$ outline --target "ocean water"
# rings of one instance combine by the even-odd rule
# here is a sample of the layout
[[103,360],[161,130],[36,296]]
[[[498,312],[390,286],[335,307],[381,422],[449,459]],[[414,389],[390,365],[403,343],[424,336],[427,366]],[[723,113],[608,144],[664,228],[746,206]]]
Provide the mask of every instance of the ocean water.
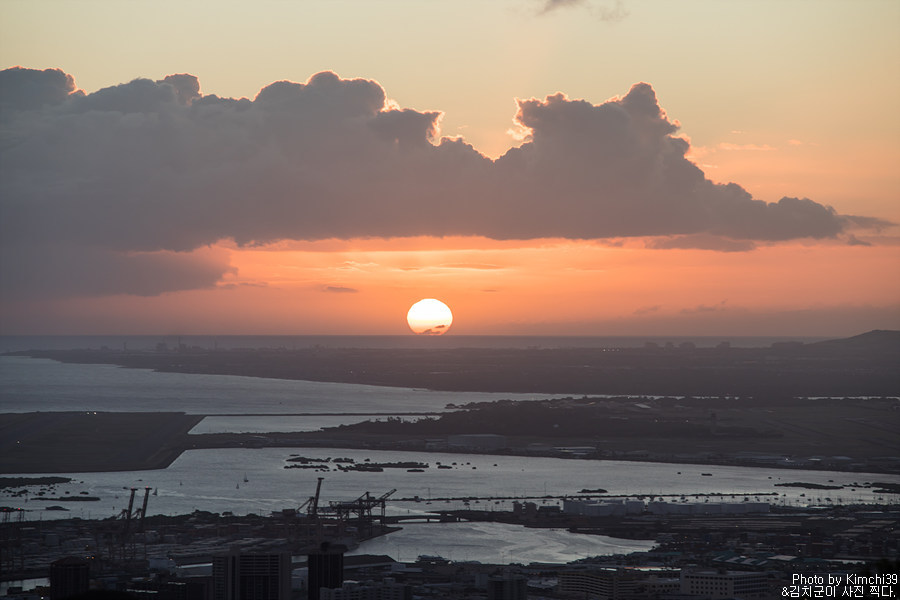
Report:
[[[392,498],[396,509],[405,511],[446,504],[462,509],[462,500],[447,503],[440,499],[479,497],[484,510],[510,501],[499,498],[535,498],[578,495],[584,489],[606,489],[610,495],[637,496],[720,494],[727,500],[741,501],[746,493],[781,503],[801,504],[827,496],[835,502],[892,502],[863,485],[875,481],[900,483],[900,477],[883,474],[619,461],[602,461],[494,455],[317,448],[201,449],[185,452],[166,469],[124,472],[69,474],[74,481],[57,487],[54,495],[87,493],[102,499],[77,509],[92,510],[92,517],[116,513],[127,499],[121,490],[149,487],[156,491],[147,514],[184,514],[197,509],[223,512],[267,514],[272,511],[296,507],[314,493],[317,477],[324,476],[323,497],[332,500],[352,500],[367,491],[377,495],[396,488]],[[297,455],[317,459],[350,458],[357,462],[425,462],[431,466],[421,473],[389,468],[381,472],[338,471],[334,462],[324,474],[311,469],[285,469]],[[841,490],[812,490],[774,485],[793,481],[849,486]],[[452,469],[437,469],[438,462]],[[29,505],[29,509],[40,510],[43,506]],[[778,492],[778,500],[768,494]]]
[[522,400],[544,398],[548,395],[466,392],[444,392],[352,384],[329,383],[219,375],[164,373],[106,365],[65,364],[50,360],[0,355],[0,412],[73,411],[79,410],[133,412],[181,411],[190,414],[306,414],[313,413],[402,414],[444,411],[448,403],[458,404],[510,398]]
[[[323,476],[322,502],[354,499],[367,491],[376,496],[397,489],[389,498],[388,511],[393,514],[418,514],[437,509],[466,507],[465,498],[477,498],[467,505],[486,510],[510,509],[512,500],[530,498],[543,505],[559,504],[558,497],[577,495],[583,489],[603,488],[616,497],[665,496],[671,501],[706,500],[693,494],[718,494],[709,500],[742,502],[745,497],[798,506],[834,503],[897,503],[897,496],[882,496],[865,485],[872,482],[900,483],[900,477],[876,474],[610,461],[592,461],[488,455],[351,450],[262,448],[187,451],[166,469],[128,472],[63,474],[74,481],[42,490],[47,497],[90,495],[101,498],[95,502],[59,502],[35,500],[40,489],[32,487],[26,496],[13,496],[13,490],[0,490],[0,505],[24,508],[29,521],[67,517],[103,518],[115,515],[127,505],[130,488],[138,488],[138,502],[150,487],[148,514],[182,514],[197,510],[262,514],[300,506],[315,490],[317,476]],[[219,415],[200,422],[196,431],[264,431],[278,424],[300,429],[365,419],[371,413],[404,415],[444,410],[446,404],[509,398],[537,398],[546,396],[439,392],[395,388],[226,376],[161,373],[103,365],[71,365],[48,360],[0,356],[0,412],[84,410],[127,411],[184,411],[195,414]],[[458,560],[507,561],[547,560],[561,562],[595,554],[620,553],[649,547],[651,543],[573,534],[566,532],[474,523],[470,524],[408,524],[402,531],[363,544],[358,552],[383,553],[409,561],[417,553],[451,556]],[[413,461],[430,463],[421,474],[393,468],[377,473],[284,469],[292,455],[382,462]],[[808,490],[774,485],[793,481],[848,486],[840,490]],[[67,511],[47,511],[52,505],[64,505]],[[437,469],[437,461],[453,468]]]
[[[708,500],[695,494],[719,494],[708,501],[742,502],[744,498],[794,506],[851,503],[897,503],[897,496],[881,496],[864,484],[877,481],[900,483],[899,477],[875,474],[611,461],[591,461],[509,456],[330,449],[296,449],[266,448],[198,450],[186,452],[166,469],[128,472],[67,474],[73,481],[44,489],[46,497],[90,495],[101,499],[93,502],[36,501],[37,488],[31,488],[28,496],[13,497],[11,489],[0,491],[0,506],[24,507],[28,521],[69,517],[104,518],[116,515],[127,506],[131,488],[137,488],[137,506],[149,487],[148,514],[184,514],[197,510],[243,514],[263,514],[298,507],[315,492],[317,477],[324,477],[320,504],[355,499],[367,491],[376,497],[396,489],[387,502],[388,515],[421,515],[433,510],[470,508],[484,510],[511,510],[513,499],[529,499],[542,506],[560,505],[559,496],[579,496],[582,489],[605,488],[610,496],[650,499],[662,495],[671,502]],[[496,561],[511,562],[545,561],[564,562],[591,555],[626,553],[651,547],[653,543],[485,523],[453,524],[405,524],[403,530],[362,544],[356,552],[385,554],[410,561],[417,554],[434,554],[464,560]],[[308,469],[284,469],[294,455],[323,459],[350,458],[358,462],[420,461],[430,464],[422,473],[389,468],[380,473],[330,470],[323,473]],[[774,485],[791,481],[850,486],[840,490],[812,490]],[[69,509],[63,512],[45,510],[54,505]],[[453,468],[438,469],[437,462]]]
[[[558,529],[532,529],[500,523],[477,523],[405,524],[402,531],[368,541],[349,554],[366,554],[387,555],[399,561],[410,561],[421,555],[439,556],[456,561],[474,561],[496,564],[543,562],[541,563],[564,563],[590,556],[605,556],[651,550],[655,543],[649,540],[628,540],[599,535],[574,534]],[[492,544],[485,544],[483,540],[492,540]]]
[[[65,502],[71,516],[102,517],[115,515],[127,504],[130,487],[138,488],[141,499],[147,486],[156,493],[150,498],[148,514],[185,514],[198,509],[219,512],[267,514],[287,508],[296,508],[315,492],[317,478],[323,476],[322,501],[353,500],[367,491],[377,496],[396,488],[388,503],[394,515],[447,508],[464,508],[464,498],[479,497],[468,506],[485,510],[510,508],[512,499],[532,498],[540,504],[558,504],[558,499],[541,500],[545,496],[577,496],[584,489],[604,488],[608,495],[627,497],[668,495],[669,500],[691,499],[692,494],[719,494],[709,501],[743,501],[744,495],[781,504],[804,505],[829,497],[833,503],[896,502],[898,498],[883,497],[863,484],[879,481],[900,483],[900,477],[876,474],[620,461],[595,461],[533,457],[320,448],[202,449],[185,452],[165,470],[62,474],[74,481],[56,486],[47,496],[99,496],[99,502]],[[386,469],[382,472],[338,471],[334,462],[326,473],[308,469],[285,469],[297,455],[317,459],[350,458],[357,462],[421,461],[430,465],[424,472],[409,472],[405,469]],[[19,503],[33,519],[63,516],[44,509],[53,502],[34,501],[33,495]],[[850,486],[840,490],[812,490],[774,485],[793,481]],[[0,501],[13,502],[0,491]],[[438,462],[452,469],[437,469]]]

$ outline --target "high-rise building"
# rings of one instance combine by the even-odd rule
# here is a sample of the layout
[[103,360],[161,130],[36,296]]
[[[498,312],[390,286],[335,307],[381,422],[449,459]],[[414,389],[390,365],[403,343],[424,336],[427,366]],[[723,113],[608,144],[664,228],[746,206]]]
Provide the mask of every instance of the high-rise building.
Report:
[[488,579],[487,595],[488,600],[527,600],[527,579],[522,575],[505,575],[492,577]]
[[308,574],[309,600],[320,600],[320,588],[341,588],[343,583],[344,555],[346,547],[342,545],[325,542],[320,545],[319,551],[308,554]]
[[289,553],[255,554],[230,553],[213,557],[213,600],[290,600],[291,592],[291,559]]
[[580,596],[595,598],[599,600],[623,600],[636,597],[636,590],[641,576],[637,573],[625,569],[597,567],[586,565],[567,569],[559,572],[559,592]]
[[75,557],[67,557],[55,561],[50,565],[49,574],[51,600],[60,600],[85,593],[89,590],[89,582],[90,572],[88,560]]

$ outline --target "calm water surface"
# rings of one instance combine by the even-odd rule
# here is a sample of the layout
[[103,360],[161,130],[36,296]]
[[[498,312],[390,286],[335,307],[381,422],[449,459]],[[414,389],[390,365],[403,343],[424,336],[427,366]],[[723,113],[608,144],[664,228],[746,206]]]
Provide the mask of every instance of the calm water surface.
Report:
[[460,404],[501,399],[537,399],[549,396],[536,394],[505,394],[470,392],[444,392],[365,385],[257,378],[238,376],[167,373],[105,365],[66,364],[46,359],[0,356],[0,412],[65,411],[79,410],[134,412],[178,411],[193,414],[370,413],[375,412],[395,414],[443,411],[448,403]]
[[[462,499],[445,503],[444,498],[481,498],[469,506],[486,510],[511,508],[511,498],[535,498],[578,495],[582,489],[606,489],[609,495],[630,496],[682,495],[701,494],[724,494],[727,501],[742,501],[740,494],[759,495],[759,499],[801,505],[829,497],[832,502],[897,502],[861,485],[876,481],[900,482],[900,477],[876,474],[615,461],[593,461],[530,457],[337,449],[216,449],[187,451],[165,470],[69,474],[74,481],[46,491],[48,497],[88,495],[102,498],[96,502],[68,502],[69,514],[44,510],[51,502],[8,498],[9,491],[0,493],[0,502],[25,507],[31,519],[67,516],[102,517],[114,515],[127,505],[129,489],[149,487],[157,493],[150,498],[148,514],[184,514],[196,510],[264,514],[298,506],[315,492],[317,477],[323,476],[322,501],[352,500],[367,491],[376,496],[396,488],[388,507],[395,514],[464,507]],[[285,469],[289,458],[298,455],[313,458],[350,458],[358,462],[418,461],[430,464],[422,473],[402,469],[387,469],[379,473],[335,470],[320,472],[310,469]],[[852,486],[841,490],[809,490],[774,485],[791,481]],[[437,469],[438,462],[452,469]]]
[[[0,505],[25,508],[28,520],[68,517],[101,518],[113,516],[127,506],[130,487],[139,488],[138,502],[146,486],[152,490],[147,514],[182,514],[197,510],[262,514],[300,506],[315,490],[317,476],[323,476],[322,502],[355,499],[367,490],[376,496],[396,488],[387,506],[391,514],[415,514],[441,508],[464,508],[464,501],[443,498],[479,497],[469,506],[489,510],[510,509],[512,498],[537,498],[539,504],[552,505],[560,501],[541,497],[578,494],[583,488],[602,488],[616,496],[663,495],[723,494],[728,501],[742,501],[740,494],[759,494],[759,499],[795,505],[860,502],[877,503],[897,502],[896,496],[881,496],[860,484],[883,481],[900,484],[900,477],[874,474],[606,461],[589,461],[485,455],[292,448],[189,450],[165,470],[68,474],[74,481],[43,490],[46,497],[90,495],[101,498],[95,502],[59,502],[34,500],[40,488],[30,487],[28,495],[14,497],[11,490],[0,490]],[[91,410],[104,411],[182,411],[194,414],[242,415],[209,417],[194,432],[235,431],[303,430],[368,418],[339,413],[383,413],[400,415],[444,410],[448,403],[547,397],[542,395],[435,392],[397,388],[211,375],[159,373],[104,365],[76,365],[16,357],[0,357],[0,412]],[[617,553],[646,548],[649,543],[482,523],[460,524],[408,524],[403,531],[363,544],[359,552],[384,553],[407,561],[419,553],[444,555],[459,560],[560,562],[594,554]],[[284,469],[295,454],[316,458],[342,457],[380,462],[413,461],[430,463],[422,474],[395,468],[376,473]],[[774,486],[789,481],[850,486],[841,490],[810,490]],[[69,511],[47,511],[53,505],[65,506]],[[282,413],[313,416],[274,417]],[[452,469],[436,469],[438,461]]]

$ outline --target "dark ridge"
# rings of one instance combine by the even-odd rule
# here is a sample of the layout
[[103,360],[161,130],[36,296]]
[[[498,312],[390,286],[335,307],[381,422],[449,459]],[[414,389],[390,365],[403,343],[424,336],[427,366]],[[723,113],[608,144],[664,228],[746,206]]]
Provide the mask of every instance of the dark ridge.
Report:
[[640,348],[603,348],[509,349],[487,348],[417,349],[333,348],[211,350],[199,348],[162,349],[158,351],[92,350],[33,350],[14,354],[73,363],[100,363],[168,372],[233,375],[267,378],[349,383],[451,391],[505,392],[518,393],[710,396],[891,396],[900,394],[900,331],[874,331],[850,338],[817,343],[781,342],[764,349],[723,346],[702,349],[689,343],[645,346]]
[[807,344],[809,348],[827,348],[868,351],[873,352],[887,352],[893,354],[900,354],[900,331],[894,330],[873,330],[868,332],[847,338],[833,339]]

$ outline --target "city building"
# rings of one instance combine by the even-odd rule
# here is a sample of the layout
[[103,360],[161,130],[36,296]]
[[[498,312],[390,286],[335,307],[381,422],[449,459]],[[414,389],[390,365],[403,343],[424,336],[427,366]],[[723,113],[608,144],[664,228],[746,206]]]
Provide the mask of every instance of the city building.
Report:
[[487,582],[487,600],[527,600],[527,579],[522,575],[506,574],[508,575],[490,577]]
[[639,515],[643,513],[645,508],[644,502],[640,500],[617,500],[595,501],[573,500],[563,500],[563,513],[590,516],[612,516]]
[[213,600],[291,600],[291,558],[289,553],[274,553],[264,554],[231,552],[213,557]]
[[720,570],[696,570],[684,569],[681,574],[681,593],[699,595],[713,600],[737,598],[765,598],[768,594],[768,579],[766,574],[761,572],[728,571]]
[[75,557],[65,557],[51,563],[49,568],[50,594],[51,600],[60,600],[85,593],[89,590],[90,569],[88,561]]
[[309,600],[319,600],[322,596],[320,595],[322,588],[336,589],[343,587],[344,554],[346,547],[342,545],[323,542],[317,552],[308,554],[308,578]]
[[354,581],[345,581],[341,587],[335,588],[320,588],[319,600],[412,600],[412,587],[398,582],[391,578],[386,578],[381,582],[368,582],[362,583]]
[[639,573],[619,568],[607,568],[592,566],[580,566],[560,571],[558,589],[560,593],[567,594],[580,598],[590,598],[594,600],[621,600],[636,598],[639,581],[642,577]]

